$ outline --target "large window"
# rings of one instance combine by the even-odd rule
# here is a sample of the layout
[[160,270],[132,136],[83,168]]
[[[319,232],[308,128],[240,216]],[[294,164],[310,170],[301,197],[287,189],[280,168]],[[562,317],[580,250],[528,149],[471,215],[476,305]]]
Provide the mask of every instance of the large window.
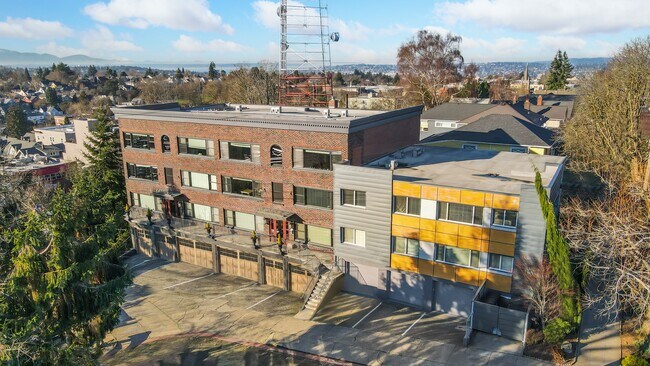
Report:
[[341,189],[341,205],[347,205],[365,207],[366,205],[366,192],[346,189]]
[[259,145],[247,143],[220,141],[220,149],[221,159],[238,160],[242,161],[246,161],[259,162]]
[[137,164],[127,163],[127,173],[129,178],[135,178],[156,181],[158,180],[157,166],[139,165]]
[[204,221],[215,222],[219,222],[219,209],[205,205],[188,202],[185,205],[185,215],[188,217]]
[[283,203],[284,199],[283,188],[283,183],[272,182],[272,199],[274,203]]
[[306,229],[307,241],[311,243],[314,243],[328,246],[332,246],[332,229],[326,228],[310,225],[306,225]]
[[149,195],[131,192],[130,194],[131,198],[131,202],[132,206],[137,207],[147,208],[156,211],[161,211],[162,207],[161,199],[152,195]]
[[392,252],[396,254],[406,255],[416,257],[418,257],[419,253],[419,241],[416,239],[407,238],[399,237],[393,237],[393,248]]
[[351,228],[341,227],[341,242],[344,243],[352,244],[361,246],[365,246],[365,231],[360,230]]
[[253,197],[261,198],[261,183],[257,181],[245,179],[223,176],[222,179],[222,186],[223,192]]
[[478,268],[480,260],[480,252],[472,250],[442,245],[436,245],[436,261],[438,261],[462,266]]
[[493,225],[508,227],[512,227],[513,228],[517,226],[518,212],[509,210],[498,209],[494,209],[493,214]]
[[254,230],[256,229],[255,224],[255,216],[252,214],[229,210],[225,210],[224,220],[226,225],[236,227],[241,229]]
[[492,269],[509,273],[512,273],[513,269],[513,257],[502,255],[489,253],[489,268]]
[[207,156],[214,156],[214,144],[212,140],[198,139],[193,138],[179,137],[178,140],[179,153],[183,154],[187,154]]
[[186,171],[181,170],[181,174],[182,180],[181,182],[182,186],[186,186],[191,187],[212,190],[217,190],[217,176],[209,174]]
[[294,167],[324,170],[332,170],[334,162],[335,163],[341,162],[342,158],[340,152],[318,150],[298,149],[294,149]]
[[174,184],[173,180],[173,168],[164,167],[165,180],[165,184],[169,185],[173,185]]
[[439,202],[439,210],[438,219],[472,224],[477,225],[481,225],[482,221],[483,207],[467,205],[455,203]]
[[395,213],[401,213],[413,215],[420,215],[420,200],[419,198],[400,196],[395,196]]
[[332,208],[333,195],[331,191],[302,187],[294,187],[294,204],[299,205],[313,206],[327,208]]
[[148,134],[128,133],[124,132],[123,134],[124,142],[124,146],[127,147],[142,149],[154,149],[155,146],[154,141],[154,136]]

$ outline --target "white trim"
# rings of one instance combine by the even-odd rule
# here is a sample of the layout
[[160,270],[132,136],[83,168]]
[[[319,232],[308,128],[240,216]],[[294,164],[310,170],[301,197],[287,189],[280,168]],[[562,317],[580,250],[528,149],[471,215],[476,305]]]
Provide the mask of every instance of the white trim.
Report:
[[353,329],[358,325],[364,320],[378,308],[382,305],[383,302],[378,302],[380,303],[376,306],[369,312],[356,323],[352,326],[352,330]]

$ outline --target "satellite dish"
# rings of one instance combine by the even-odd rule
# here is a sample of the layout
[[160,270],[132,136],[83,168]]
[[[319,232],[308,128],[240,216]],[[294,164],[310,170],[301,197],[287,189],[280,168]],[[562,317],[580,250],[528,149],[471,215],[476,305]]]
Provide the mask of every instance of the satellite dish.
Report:
[[340,38],[340,36],[339,32],[334,32],[330,34],[330,39],[334,42],[338,42]]

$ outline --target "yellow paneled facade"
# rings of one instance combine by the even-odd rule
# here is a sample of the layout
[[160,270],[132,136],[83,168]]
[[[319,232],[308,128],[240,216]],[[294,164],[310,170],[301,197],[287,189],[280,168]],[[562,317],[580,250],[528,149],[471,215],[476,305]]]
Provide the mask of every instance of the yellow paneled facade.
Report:
[[[420,241],[509,256],[514,256],[516,236],[515,232],[480,226],[422,218],[414,215],[392,214],[392,235],[420,240]],[[391,254],[391,267],[396,269],[413,272],[461,283],[478,286],[485,280],[488,288],[510,293],[512,280],[511,276],[499,274],[482,269],[468,268],[397,254]],[[444,187],[437,187],[408,182],[393,181],[393,196],[405,196],[438,201],[501,209],[518,211],[520,198],[516,196]]]

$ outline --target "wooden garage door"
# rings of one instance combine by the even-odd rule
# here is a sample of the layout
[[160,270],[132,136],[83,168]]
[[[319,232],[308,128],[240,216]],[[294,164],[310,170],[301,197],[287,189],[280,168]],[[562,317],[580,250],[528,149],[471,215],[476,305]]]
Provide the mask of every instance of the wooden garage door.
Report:
[[194,264],[198,265],[203,267],[212,269],[213,267],[212,246],[213,245],[199,242],[195,242],[195,260]]
[[291,276],[291,291],[302,293],[306,290],[309,283],[310,278],[306,270],[297,266],[291,265],[291,272],[290,270]]
[[161,235],[157,237],[158,247],[160,251],[160,257],[168,260],[173,261],[174,259],[175,246],[172,241],[173,239],[166,236]]
[[149,231],[143,229],[135,228],[131,231],[133,236],[136,240],[136,247],[139,253],[144,254],[151,257],[153,253],[152,252],[152,245],[149,233]]
[[259,266],[258,263],[258,255],[243,252],[239,252],[239,276],[247,278],[251,280],[258,281]]
[[284,277],[283,264],[281,261],[277,261],[270,259],[265,258],[264,261],[265,266],[266,284],[277,287],[284,288]]
[[220,270],[222,273],[239,276],[238,271],[239,273],[238,266],[239,268],[238,261],[239,263],[237,251],[235,251],[224,249],[220,249],[219,254],[220,252]]
[[179,245],[179,256],[180,261],[193,264],[195,263],[195,254],[194,243],[188,239],[176,238]]

